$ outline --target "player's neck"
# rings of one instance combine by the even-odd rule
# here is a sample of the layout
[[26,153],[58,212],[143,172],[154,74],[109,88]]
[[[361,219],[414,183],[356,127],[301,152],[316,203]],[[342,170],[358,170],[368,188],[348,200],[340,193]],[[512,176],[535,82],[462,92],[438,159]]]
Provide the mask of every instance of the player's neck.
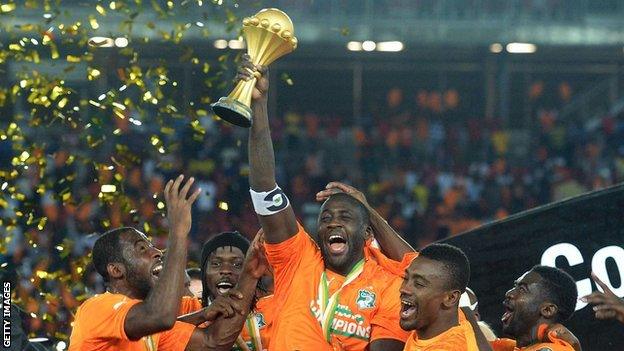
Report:
[[516,342],[518,347],[524,347],[539,343],[540,341],[540,337],[538,334],[538,329],[540,325],[545,324],[551,325],[548,321],[541,319],[535,323],[535,325],[530,328],[519,336],[516,336]]
[[459,325],[459,320],[457,310],[442,311],[435,320],[425,328],[421,330],[417,330],[418,338],[425,340],[433,338],[441,334],[454,327]]
[[129,287],[121,282],[119,283],[110,284],[107,289],[108,292],[116,294],[120,294],[128,297],[132,299],[134,299],[143,300],[144,298],[138,294]]
[[360,254],[350,260],[349,262],[342,265],[333,265],[327,261],[325,261],[326,263],[326,269],[327,269],[333,272],[342,276],[347,276],[353,269],[362,258],[363,260],[363,253]]

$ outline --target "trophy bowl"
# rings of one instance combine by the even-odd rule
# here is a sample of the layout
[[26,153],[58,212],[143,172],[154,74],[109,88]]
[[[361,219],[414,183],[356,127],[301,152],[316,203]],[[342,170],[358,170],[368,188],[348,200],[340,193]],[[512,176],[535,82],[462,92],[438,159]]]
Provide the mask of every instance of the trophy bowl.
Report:
[[[261,10],[252,17],[248,17],[243,20],[243,33],[247,46],[247,51],[253,64],[266,66],[283,56],[295,50],[298,43],[297,39],[294,35],[293,23],[287,14],[277,8],[268,8]],[[223,97],[211,105],[214,113],[222,119],[234,125],[249,128],[252,123],[252,116],[251,105],[252,93],[258,78],[255,74],[252,79],[245,81],[239,81],[228,97]]]

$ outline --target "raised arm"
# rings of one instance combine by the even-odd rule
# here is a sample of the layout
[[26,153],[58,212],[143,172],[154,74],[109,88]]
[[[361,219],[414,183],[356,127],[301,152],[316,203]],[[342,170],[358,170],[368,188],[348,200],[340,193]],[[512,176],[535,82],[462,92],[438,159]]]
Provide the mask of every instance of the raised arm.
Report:
[[415,251],[387,222],[367,201],[363,193],[351,186],[340,182],[329,182],[325,189],[316,194],[317,201],[324,201],[332,195],[336,193],[343,192],[348,194],[355,198],[365,205],[370,214],[370,223],[374,233],[375,238],[380,245],[383,253],[391,259],[401,261],[406,253],[414,252]]
[[185,275],[185,267],[187,259],[187,241],[191,225],[191,207],[202,189],[198,189],[187,198],[188,191],[195,180],[191,177],[181,189],[179,188],[184,178],[181,174],[175,181],[170,180],[166,185],[164,192],[167,208],[167,215],[169,222],[169,244],[164,264],[158,280],[143,302],[139,303],[131,308],[126,316],[124,323],[124,330],[129,339],[137,340],[144,336],[171,329],[175,323],[182,294]]
[[481,330],[481,329],[475,316],[473,311],[468,307],[461,307],[460,309],[462,310],[466,318],[469,322],[473,330],[475,337],[477,345],[479,351],[493,351],[492,347],[487,339]]
[[223,299],[214,310],[207,314],[207,318],[212,318],[212,322],[206,329],[196,328],[187,345],[185,350],[194,350],[229,351],[238,337],[251,310],[252,303],[255,296],[257,283],[269,266],[263,251],[262,243],[263,237],[260,231],[250,246],[245,261],[244,270],[233,293]]
[[250,132],[248,146],[250,169],[249,180],[256,213],[260,211],[256,203],[265,210],[264,215],[258,215],[262,228],[266,231],[266,239],[268,243],[277,243],[282,242],[293,236],[298,232],[298,228],[295,215],[284,194],[276,190],[275,167],[275,160],[273,146],[271,138],[267,110],[267,99],[269,84],[268,73],[265,67],[260,66],[256,67],[251,63],[248,55],[243,55],[243,63],[238,75],[238,79],[250,80],[256,75],[260,75],[252,94],[252,101],[253,121]]

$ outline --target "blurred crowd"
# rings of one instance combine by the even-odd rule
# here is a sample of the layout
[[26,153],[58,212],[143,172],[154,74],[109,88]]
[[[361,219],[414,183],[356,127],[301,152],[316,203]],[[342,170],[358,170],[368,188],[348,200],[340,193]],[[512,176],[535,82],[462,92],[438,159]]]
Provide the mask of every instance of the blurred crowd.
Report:
[[[478,117],[464,112],[461,93],[455,90],[410,92],[416,99],[407,99],[408,92],[392,89],[388,91],[384,106],[355,120],[306,112],[285,112],[271,118],[279,185],[285,188],[297,215],[307,228],[314,228],[319,207],[313,195],[332,180],[345,181],[360,189],[385,218],[416,247],[463,232],[483,223],[503,218],[517,212],[588,191],[606,187],[624,179],[624,115],[606,116],[590,121],[573,121],[561,119],[556,111],[574,95],[565,81],[545,87],[543,82],[535,82],[529,92],[536,127],[529,130],[506,130],[499,119]],[[248,198],[247,130],[229,126],[207,115],[201,121],[206,133],[201,143],[194,140],[192,128],[181,126],[172,137],[181,141],[179,151],[153,158],[145,151],[150,148],[150,125],[139,126],[119,120],[131,152],[139,158],[140,164],[123,170],[101,169],[88,170],[70,161],[74,152],[71,145],[55,145],[49,164],[54,178],[46,182],[56,185],[37,193],[40,180],[35,170],[20,179],[19,186],[27,196],[36,198],[47,221],[43,230],[18,228],[14,231],[5,257],[17,271],[18,295],[31,331],[38,336],[46,334],[61,338],[69,334],[71,313],[90,294],[103,291],[103,282],[88,264],[88,253],[96,235],[110,227],[133,225],[145,231],[166,225],[155,197],[166,180],[179,173],[195,176],[198,184],[204,191],[195,205],[192,234],[191,261],[197,262],[201,244],[212,235],[225,230],[237,230],[251,238],[259,227]],[[123,190],[128,197],[105,207],[98,198],[102,185],[112,182],[117,172],[123,175]],[[92,198],[78,205],[64,206],[52,195],[69,191],[58,180],[74,174],[73,198]],[[165,247],[164,236],[155,236],[156,245]],[[101,155],[93,155],[93,159],[103,159]]]
[[[490,18],[494,16],[501,16],[501,18],[519,20],[571,20],[578,19],[592,4],[586,1],[569,2],[558,0],[514,0],[510,1],[482,0],[463,1],[455,0],[399,0],[367,1],[363,6],[362,1],[350,0],[336,2],[330,1],[317,1],[298,0],[294,1],[280,1],[280,7],[288,3],[288,8],[312,15],[324,15],[328,16],[349,14],[350,15],[382,15],[390,17],[398,17],[407,16],[425,19],[435,18],[448,20]],[[615,1],[605,1],[602,7],[621,8]]]

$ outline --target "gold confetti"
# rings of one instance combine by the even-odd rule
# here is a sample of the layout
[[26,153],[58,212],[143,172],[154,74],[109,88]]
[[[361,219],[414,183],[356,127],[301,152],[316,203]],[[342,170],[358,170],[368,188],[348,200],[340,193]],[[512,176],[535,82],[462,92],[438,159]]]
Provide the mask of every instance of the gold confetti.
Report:
[[40,279],[44,279],[48,277],[48,272],[39,270],[36,272],[36,276],[40,278]]
[[101,73],[98,69],[92,68],[88,68],[88,79],[91,80],[97,79],[99,77]]
[[[77,306],[92,295],[92,287],[86,284],[93,272],[85,268],[91,263],[90,254],[77,256],[69,237],[60,242],[39,241],[53,236],[48,222],[63,226],[65,219],[50,216],[56,206],[86,220],[95,232],[101,232],[130,221],[154,237],[167,233],[160,220],[166,207],[157,190],[135,195],[125,194],[132,170],[143,167],[143,151],[151,159],[160,158],[159,169],[173,169],[173,163],[162,155],[169,153],[176,158],[181,149],[178,134],[182,118],[193,134],[191,142],[203,142],[206,131],[200,119],[212,115],[204,107],[217,90],[225,88],[222,72],[232,55],[222,55],[217,65],[212,65],[188,44],[187,33],[194,30],[205,37],[211,34],[212,22],[226,23],[228,31],[235,31],[240,21],[230,9],[235,4],[219,1],[110,1],[92,1],[75,13],[61,1],[24,0],[20,1],[0,0],[0,12],[5,25],[4,46],[0,51],[0,66],[11,62],[11,84],[0,87],[0,107],[12,106],[19,98],[21,109],[7,109],[0,131],[0,140],[8,140],[13,150],[8,169],[0,170],[0,209],[10,209],[13,216],[0,219],[0,231],[6,233],[0,241],[0,255],[7,253],[9,243],[17,242],[31,252],[54,251],[63,268],[57,271],[50,269],[47,255],[33,256],[33,271],[25,278],[39,293],[17,302],[42,324],[37,332],[57,342],[68,341],[72,314]],[[182,87],[188,78],[179,69],[170,69],[178,63],[173,60],[146,60],[144,52],[118,38],[137,38],[136,33],[144,29],[168,41],[167,47],[179,53],[180,62],[193,65],[193,78],[206,83],[205,88],[214,89],[191,102],[185,101]],[[98,35],[111,35],[110,44],[117,45],[118,65],[99,66],[103,61],[95,59],[107,50],[92,46],[89,39]],[[142,125],[151,132],[140,141],[151,144],[150,150],[136,150],[128,131]],[[62,144],[52,154],[48,150],[54,143],[47,131],[54,130],[58,137],[76,136],[75,145]],[[56,281],[68,288],[75,301],[66,301],[56,285],[47,285],[45,280]],[[157,17],[138,29],[138,21],[154,11]],[[158,215],[158,220],[145,213],[144,205],[153,206]],[[215,159],[205,161],[204,167],[209,173],[216,169]],[[23,190],[23,181],[37,178],[30,191]],[[102,18],[106,16],[106,24],[118,21],[120,25],[108,28]],[[220,210],[229,211],[229,205],[221,200]],[[140,38],[138,44],[148,44],[152,40]],[[121,217],[105,217],[116,210]],[[79,174],[94,175],[87,181]],[[85,82],[74,84],[81,75]],[[22,236],[12,235],[21,228]],[[182,22],[179,18],[195,18]]]
[[91,15],[89,16],[89,20],[90,26],[94,29],[98,29],[99,27],[99,25],[97,21],[93,15]]
[[113,193],[117,190],[115,185],[111,184],[106,184],[101,186],[101,190],[99,190],[103,193]]
[[30,153],[29,155],[28,151],[25,150],[20,154],[19,159],[21,162],[25,162],[30,156]]
[[[106,11],[104,7],[99,4],[97,4],[96,7],[97,12],[101,15],[104,16],[106,15]],[[113,7],[112,9],[114,9]]]
[[0,5],[0,12],[5,13],[11,12],[11,11],[15,10],[16,6],[14,3],[10,3],[8,4],[4,4]]
[[66,62],[76,63],[81,62],[82,58],[78,56],[71,55],[67,55],[66,60],[68,61]]

